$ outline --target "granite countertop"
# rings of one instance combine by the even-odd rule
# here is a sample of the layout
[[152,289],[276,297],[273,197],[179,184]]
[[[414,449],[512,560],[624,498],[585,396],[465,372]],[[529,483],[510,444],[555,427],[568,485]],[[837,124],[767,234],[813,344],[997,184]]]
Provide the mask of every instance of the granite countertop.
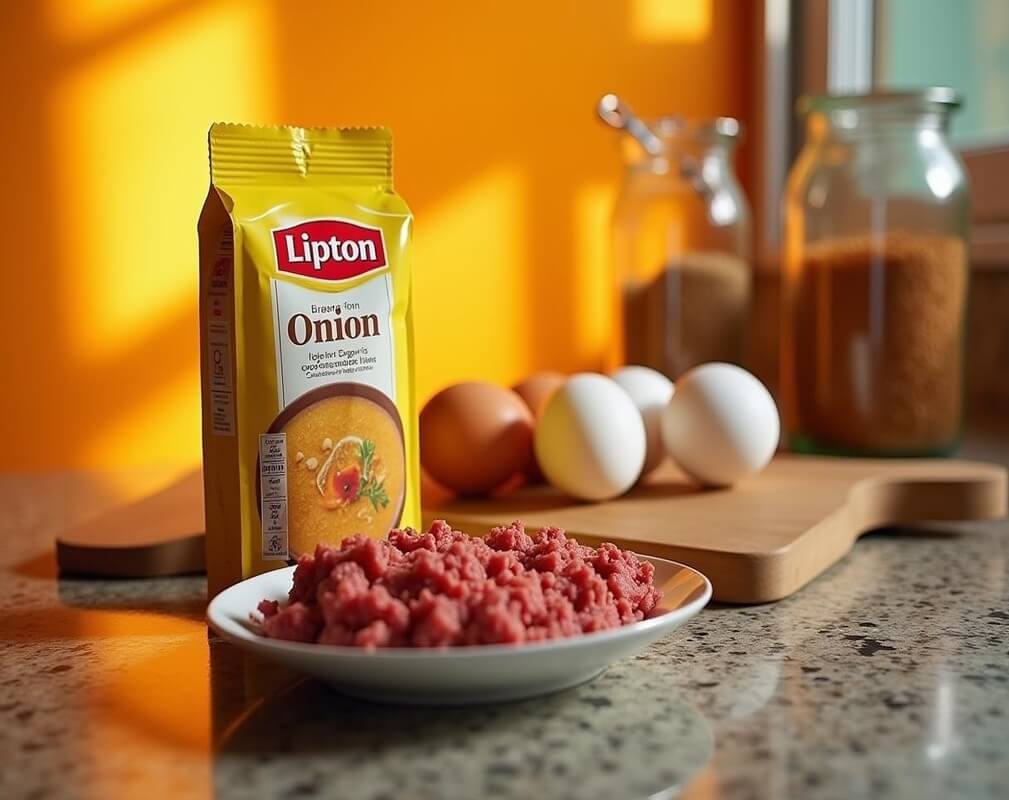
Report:
[[[57,579],[51,537],[63,527],[163,481],[164,475],[133,472],[130,476],[101,474],[0,475],[3,506],[0,590],[5,611],[0,621],[0,744],[7,762],[0,772],[0,796],[5,798],[124,797],[457,798],[774,798],[893,797],[905,798],[1007,797],[1009,788],[1009,524],[997,523],[878,533],[865,537],[849,556],[791,599],[756,607],[711,606],[687,626],[583,687],[540,700],[473,708],[433,709],[376,706],[346,698],[328,688],[245,655],[208,634],[203,621],[205,581],[199,577],[133,581]],[[1009,448],[988,447],[988,457],[1009,455]]]

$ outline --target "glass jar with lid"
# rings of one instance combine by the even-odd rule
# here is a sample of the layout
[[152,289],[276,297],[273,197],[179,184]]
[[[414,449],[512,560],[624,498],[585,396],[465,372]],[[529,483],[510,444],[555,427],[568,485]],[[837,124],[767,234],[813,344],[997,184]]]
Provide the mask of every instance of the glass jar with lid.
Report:
[[806,142],[790,173],[786,193],[782,295],[781,404],[786,434],[793,449],[805,452],[869,455],[939,455],[955,448],[961,428],[965,308],[967,295],[969,198],[965,168],[947,138],[949,118],[960,102],[951,89],[934,88],[921,91],[803,98],[798,106],[806,122]]
[[674,379],[691,367],[707,361],[740,362],[750,295],[750,241],[748,204],[734,173],[734,147],[739,134],[739,122],[730,118],[691,122],[672,116],[646,122],[661,143],[657,153],[649,154],[631,138],[624,137],[625,175],[613,218],[614,254],[618,288],[621,341],[617,356],[623,363],[647,365]]

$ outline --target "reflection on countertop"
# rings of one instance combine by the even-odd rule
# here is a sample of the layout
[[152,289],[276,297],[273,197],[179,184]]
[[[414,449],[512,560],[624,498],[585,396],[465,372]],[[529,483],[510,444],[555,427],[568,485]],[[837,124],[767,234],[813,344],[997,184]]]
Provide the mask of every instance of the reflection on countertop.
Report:
[[[159,482],[156,473],[130,477],[88,474],[0,476],[0,499],[4,503],[0,633],[0,739],[9,767],[0,771],[0,797],[233,797],[450,798],[457,797],[686,798],[1005,797],[1009,790],[1009,578],[1009,524],[976,524],[871,534],[831,570],[789,600],[758,607],[715,606],[637,658],[619,663],[592,684],[536,701],[473,708],[433,709],[377,706],[343,697],[332,689],[271,666],[207,635],[202,615],[205,583],[200,576],[127,582],[56,578],[51,537],[62,528]],[[988,458],[1009,452],[987,445]]]

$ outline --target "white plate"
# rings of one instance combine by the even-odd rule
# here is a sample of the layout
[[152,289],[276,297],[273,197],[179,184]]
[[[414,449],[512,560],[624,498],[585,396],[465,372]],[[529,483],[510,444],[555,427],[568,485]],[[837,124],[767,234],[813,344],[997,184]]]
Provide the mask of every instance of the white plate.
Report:
[[345,693],[378,701],[429,704],[466,704],[520,699],[562,690],[592,680],[616,660],[635,654],[692,618],[709,602],[712,587],[704,575],[684,565],[657,558],[647,558],[655,567],[654,583],[664,596],[650,618],[611,630],[532,644],[434,648],[386,648],[370,651],[359,648],[290,642],[261,636],[249,620],[263,598],[286,602],[294,566],[249,578],[214,597],[206,612],[211,626],[221,637],[241,648],[291,668],[318,677]]

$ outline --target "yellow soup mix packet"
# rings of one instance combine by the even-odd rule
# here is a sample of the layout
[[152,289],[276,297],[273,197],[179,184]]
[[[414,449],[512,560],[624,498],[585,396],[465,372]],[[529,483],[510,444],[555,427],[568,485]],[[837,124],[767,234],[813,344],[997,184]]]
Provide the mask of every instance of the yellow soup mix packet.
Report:
[[391,184],[391,135],[384,129],[316,129],[215,124],[210,131],[211,188],[199,220],[201,357],[208,582],[211,596],[245,577],[282,565],[324,542],[332,544],[358,532],[381,538],[393,527],[420,525],[420,511],[416,403],[413,369],[410,256],[412,215]]

